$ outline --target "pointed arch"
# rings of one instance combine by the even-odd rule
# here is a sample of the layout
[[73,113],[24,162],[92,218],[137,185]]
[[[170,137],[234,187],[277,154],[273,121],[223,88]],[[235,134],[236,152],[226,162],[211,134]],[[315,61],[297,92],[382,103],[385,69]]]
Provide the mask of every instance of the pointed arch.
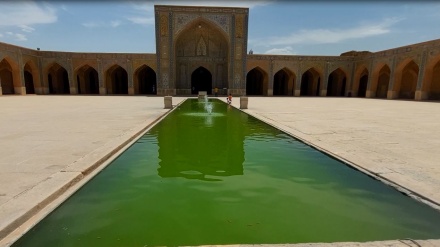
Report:
[[33,60],[30,60],[26,61],[24,66],[23,69],[23,73],[27,72],[31,74],[26,76],[26,74],[24,80],[25,78],[26,94],[29,91],[27,90],[32,91],[32,89],[28,88],[28,84],[30,88],[32,86],[30,82],[30,80],[32,81],[34,93],[39,94],[43,94],[44,92],[42,84],[40,80],[40,71]]
[[[194,94],[191,76],[196,69],[202,66],[210,72],[211,76],[211,84],[210,88],[214,87],[223,88],[229,88],[229,67],[230,45],[228,35],[215,23],[204,17],[200,16],[189,22],[176,34],[173,45],[174,56],[175,62],[172,69],[176,72],[173,75],[177,92],[184,94]],[[167,59],[167,54],[162,54],[162,58]]]
[[371,85],[367,91],[367,97],[372,98],[376,97],[379,98],[386,98],[390,81],[391,71],[391,70],[388,64],[384,62],[379,62],[379,63],[375,65],[374,69],[371,72],[371,76],[370,81]]
[[78,94],[99,94],[99,77],[98,73],[95,68],[88,64],[84,64],[75,71]]
[[134,86],[134,93],[137,94],[156,94],[157,90],[156,72],[150,67],[144,64],[137,69],[136,70],[134,74]]
[[198,94],[199,91],[206,91],[208,95],[209,94],[212,94],[212,75],[210,71],[204,67],[202,65],[192,72],[191,77],[191,89],[192,89],[191,93],[194,94]]
[[436,56],[430,59],[431,60],[427,62],[425,69],[424,81],[422,85],[422,91],[425,94],[423,99],[436,100],[440,100],[440,54]]
[[373,79],[372,89],[375,93],[375,97],[378,98],[385,98],[387,97],[387,93],[389,89],[390,76],[391,72],[390,67],[386,64],[382,66],[382,67],[378,73],[378,77],[377,79]]
[[268,74],[263,69],[258,66],[248,71],[246,78],[246,95],[267,95],[268,83]]
[[398,65],[395,74],[395,80],[393,90],[398,98],[407,99],[415,99],[415,93],[417,85],[418,75],[419,71],[419,67],[412,58],[406,59]]
[[23,70],[24,78],[25,82],[26,94],[35,94],[35,88],[33,76],[32,70],[31,66],[27,63],[26,63]]
[[343,96],[345,95],[347,79],[347,74],[341,68],[337,68],[329,74],[328,80],[327,91],[327,96]]
[[121,65],[116,64],[107,69],[107,70],[105,74],[106,76],[106,83],[107,93],[110,94],[128,94],[128,75],[125,69],[120,66]]
[[317,69],[313,67],[304,72],[301,77],[300,94],[302,96],[319,96],[321,85],[321,76]]
[[273,95],[293,95],[294,86],[295,80],[295,74],[287,68],[285,67],[275,73],[273,83]]
[[11,58],[7,56],[0,60],[0,76],[1,84],[0,84],[2,88],[3,94],[24,94],[25,92],[26,91],[22,91],[23,86],[21,80],[20,74],[20,70],[17,63]]
[[7,60],[8,59],[4,59],[0,61],[0,83],[2,90],[2,94],[13,94],[15,93],[14,88],[14,81],[13,77],[12,68],[10,64]]
[[59,64],[55,62],[47,66],[45,76],[47,79],[48,84],[49,88],[49,94],[70,94],[70,88],[67,70]]
[[368,84],[368,78],[369,72],[366,65],[365,64],[361,64],[356,68],[353,80],[352,88],[351,89],[353,96],[364,97],[366,96],[366,91]]

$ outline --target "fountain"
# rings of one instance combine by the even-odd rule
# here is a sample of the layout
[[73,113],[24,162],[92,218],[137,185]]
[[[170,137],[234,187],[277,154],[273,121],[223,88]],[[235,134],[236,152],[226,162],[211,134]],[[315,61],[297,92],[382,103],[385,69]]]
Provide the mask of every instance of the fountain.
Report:
[[213,107],[212,103],[209,102],[208,99],[207,95],[205,95],[204,99],[205,101],[204,100],[205,105],[204,103],[204,109],[209,113],[207,114],[211,114],[213,109]]

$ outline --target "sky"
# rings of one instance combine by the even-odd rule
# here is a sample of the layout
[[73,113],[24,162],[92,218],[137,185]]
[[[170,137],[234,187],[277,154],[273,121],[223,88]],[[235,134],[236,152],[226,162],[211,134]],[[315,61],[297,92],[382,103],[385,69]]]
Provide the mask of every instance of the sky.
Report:
[[92,52],[141,53],[156,53],[155,36],[154,4],[175,5],[241,7],[249,8],[248,50],[252,49],[255,54],[306,55],[338,55],[351,50],[375,52],[436,39],[440,39],[440,1],[400,1],[396,0],[382,1],[343,1],[319,0],[287,1],[265,0],[239,1],[168,1],[140,0],[86,1],[52,0],[46,1],[2,0],[0,4],[0,42],[35,49],[39,48],[46,51]]

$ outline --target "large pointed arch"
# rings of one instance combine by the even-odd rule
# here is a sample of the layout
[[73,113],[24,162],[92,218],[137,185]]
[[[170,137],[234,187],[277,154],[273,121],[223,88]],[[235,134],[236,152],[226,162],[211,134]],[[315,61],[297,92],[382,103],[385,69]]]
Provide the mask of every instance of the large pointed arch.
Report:
[[383,65],[378,74],[378,79],[373,81],[372,90],[376,91],[375,92],[375,97],[378,98],[386,98],[389,87],[390,77],[391,71],[389,66],[385,64],[386,65]]
[[301,77],[300,94],[302,96],[319,96],[320,94],[321,82],[321,76],[317,69],[313,67],[304,72]]
[[422,99],[439,100],[440,100],[440,54],[439,54],[428,61],[425,67],[425,70],[424,81],[421,88],[423,93]]
[[414,60],[409,58],[410,59],[406,59],[398,65],[395,74],[395,81],[393,86],[393,90],[397,98],[406,99],[415,99],[415,93],[417,85],[418,76],[419,70],[419,66]]
[[176,87],[176,92],[184,94],[194,93],[191,76],[193,72],[201,66],[209,71],[212,77],[212,83],[211,88],[228,88],[232,87],[228,83],[229,74],[228,71],[229,67],[228,64],[230,53],[230,48],[228,36],[218,25],[203,17],[198,17],[190,22],[181,30],[176,34],[173,50],[174,50],[175,66],[174,71]]
[[246,78],[246,95],[267,95],[268,83],[268,74],[261,68],[257,66],[249,71],[248,72]]
[[327,91],[327,96],[344,96],[345,94],[346,89],[347,85],[347,73],[343,70],[341,68],[337,68],[329,74],[328,80]]
[[30,60],[25,63],[25,64],[23,68],[24,77],[26,90],[26,94],[30,94],[34,93],[41,94],[43,93],[43,89],[40,80],[40,74],[39,70],[34,61]]
[[70,88],[68,74],[67,70],[59,64],[55,62],[47,66],[46,70],[45,77],[47,80],[48,85],[49,89],[49,94],[70,94]]
[[353,83],[351,89],[352,95],[355,96],[362,97],[366,97],[366,92],[368,84],[368,80],[369,72],[366,65],[364,64],[360,64],[356,69],[354,74]]
[[4,59],[0,61],[0,79],[2,91],[2,94],[14,94],[14,82],[13,77],[12,68],[9,62],[5,59]]
[[133,80],[134,92],[136,94],[151,94],[155,95],[157,91],[157,88],[156,73],[152,68],[144,64],[144,65],[141,66],[135,71]]
[[193,94],[198,94],[199,91],[206,91],[208,95],[209,94],[212,94],[212,74],[209,70],[202,66],[200,66],[191,73],[191,87],[192,91],[190,92]]
[[381,63],[376,64],[374,68],[371,73],[370,84],[371,82],[371,84],[367,90],[367,97],[372,98],[376,97],[379,98],[386,98],[389,86],[391,73],[391,70],[388,64],[384,62],[379,62]]
[[293,95],[294,93],[295,74],[287,68],[285,67],[275,73],[273,83],[273,95]]
[[107,93],[110,94],[128,94],[128,75],[126,70],[119,65],[115,64],[108,69],[105,74],[106,76],[106,85]]
[[2,92],[4,94],[22,94],[25,93],[21,91],[22,87],[20,79],[18,64],[12,59],[7,56],[0,60],[0,77]]
[[99,94],[99,76],[97,70],[92,66],[88,64],[84,64],[75,71],[75,76],[77,85],[78,93],[79,94]]

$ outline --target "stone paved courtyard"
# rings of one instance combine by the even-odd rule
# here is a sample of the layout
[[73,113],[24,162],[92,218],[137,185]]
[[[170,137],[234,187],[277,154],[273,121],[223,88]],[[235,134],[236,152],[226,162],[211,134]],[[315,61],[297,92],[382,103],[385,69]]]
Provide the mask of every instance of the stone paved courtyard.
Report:
[[[162,97],[92,96],[54,96],[31,95],[27,96],[0,96],[0,246],[8,245],[12,239],[20,235],[25,227],[13,231],[28,219],[27,228],[34,223],[41,208],[54,200],[61,200],[66,196],[65,192],[71,187],[78,186],[90,177],[96,167],[103,163],[105,158],[114,153],[168,111],[164,106]],[[287,132],[309,144],[330,154],[368,173],[405,189],[434,205],[440,205],[440,102],[422,102],[372,99],[342,98],[250,97],[248,113]],[[294,245],[300,246],[418,246],[410,241],[393,240],[385,242]],[[420,246],[440,246],[440,240],[416,241]],[[173,97],[173,104],[179,104],[185,97]],[[233,98],[233,105],[239,107],[239,98]]]

